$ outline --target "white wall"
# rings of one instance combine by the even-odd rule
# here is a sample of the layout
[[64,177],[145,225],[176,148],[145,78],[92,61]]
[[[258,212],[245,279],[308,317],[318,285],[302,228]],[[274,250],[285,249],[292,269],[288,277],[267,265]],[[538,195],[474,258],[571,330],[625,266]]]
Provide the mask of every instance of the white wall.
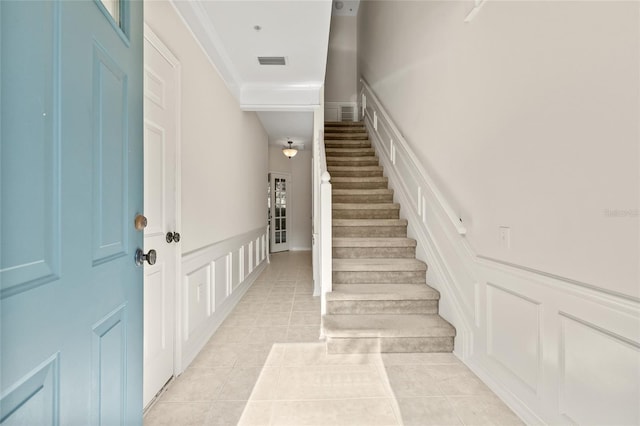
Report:
[[[429,170],[468,227],[468,240],[479,255],[554,274],[617,294],[640,297],[639,239],[640,231],[638,216],[640,188],[639,169],[639,23],[637,2],[487,2],[475,20],[466,24],[462,21],[472,7],[472,2],[404,2],[378,1],[362,3],[359,18],[358,50],[360,71],[375,91],[424,166]],[[502,248],[499,238],[499,226],[511,227],[511,249]]]
[[280,146],[269,146],[269,172],[276,172],[287,173],[291,175],[290,190],[291,201],[290,214],[290,232],[289,250],[311,250],[312,216],[311,162],[312,156],[310,147],[305,150],[298,151],[297,155],[290,159],[284,156]]
[[182,133],[182,219],[183,253],[187,253],[214,243],[266,225],[264,198],[267,172],[267,136],[255,113],[241,111],[237,102],[171,5],[164,1],[145,2],[145,21],[178,58],[182,66]]
[[331,21],[325,83],[325,102],[352,102],[356,101],[357,95],[357,42],[356,38],[357,34],[357,17],[353,16],[339,16],[333,15]]
[[176,354],[176,373],[181,373],[194,358],[266,265],[266,187],[268,156],[267,135],[254,112],[243,112],[172,5],[166,1],[145,2],[145,22],[177,58],[181,67],[180,131],[181,147],[181,224],[177,227],[182,236],[180,244],[182,250],[181,277],[176,293],[177,318],[176,335],[178,350]]
[[[408,234],[418,240],[417,257],[428,262],[427,282],[441,292],[440,313],[457,328],[455,353],[529,424],[639,424],[640,303],[638,283],[639,109],[639,3],[589,2],[487,2],[472,23],[462,23],[473,2],[362,2],[359,19],[359,67],[374,91],[367,91],[366,125],[404,217],[409,219]],[[447,200],[464,221],[468,236],[459,234],[442,201]],[[497,226],[511,226],[512,249],[500,248]],[[439,196],[430,181],[434,181],[445,197]]]

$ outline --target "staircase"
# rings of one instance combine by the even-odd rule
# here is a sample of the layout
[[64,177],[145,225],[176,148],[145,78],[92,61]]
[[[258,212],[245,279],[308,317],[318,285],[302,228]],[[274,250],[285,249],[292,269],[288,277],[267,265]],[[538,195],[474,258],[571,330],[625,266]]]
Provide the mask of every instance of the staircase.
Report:
[[326,122],[325,127],[325,142],[328,171],[331,175],[333,211],[333,292],[327,294],[327,312],[322,321],[329,353],[406,352],[452,352],[455,329],[438,314],[439,292],[425,284],[427,265],[415,258],[416,241],[407,237],[407,220],[399,218],[400,205],[393,203],[393,194],[368,138],[367,131],[362,123]]

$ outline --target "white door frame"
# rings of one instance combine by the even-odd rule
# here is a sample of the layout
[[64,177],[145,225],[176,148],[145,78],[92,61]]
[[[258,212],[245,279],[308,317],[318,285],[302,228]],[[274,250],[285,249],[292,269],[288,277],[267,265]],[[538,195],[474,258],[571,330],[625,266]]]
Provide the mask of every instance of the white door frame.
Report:
[[[176,91],[176,115],[175,119],[176,131],[175,149],[176,153],[175,158],[175,192],[176,207],[175,205],[176,230],[181,233],[182,228],[181,213],[181,99],[181,64],[177,58],[145,22],[144,25],[144,38],[157,49],[157,50],[175,70],[175,79],[174,83]],[[176,262],[174,286],[175,314],[174,347],[174,376],[178,376],[183,371],[182,358],[182,320],[182,294],[180,290],[181,286],[181,261],[182,255],[181,244],[176,244]]]

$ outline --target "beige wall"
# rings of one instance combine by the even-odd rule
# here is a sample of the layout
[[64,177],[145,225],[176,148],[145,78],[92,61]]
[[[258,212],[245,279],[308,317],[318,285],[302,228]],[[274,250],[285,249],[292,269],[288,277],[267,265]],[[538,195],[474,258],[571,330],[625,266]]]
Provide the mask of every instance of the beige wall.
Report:
[[[358,66],[425,167],[461,216],[469,231],[467,238],[478,254],[573,279],[609,291],[640,297],[639,250],[640,229],[638,213],[640,188],[639,141],[639,2],[487,2],[472,23],[462,22],[473,2],[440,2],[362,1],[358,21]],[[511,227],[511,250],[500,247],[498,227]]]
[[255,113],[241,112],[236,100],[231,94],[171,5],[164,1],[145,2],[145,21],[180,61],[182,68],[181,130],[182,156],[182,216],[183,254],[266,225],[267,136]]
[[289,246],[289,250],[311,250],[312,219],[311,221],[312,212],[311,161],[311,153],[310,149],[299,151],[295,157],[289,159],[282,154],[282,148],[278,146],[269,146],[269,172],[278,172],[290,174],[291,178],[290,185],[291,196],[290,200],[291,204],[289,220],[290,224],[289,235],[290,235]]
[[325,102],[351,102],[356,101],[357,97],[357,18],[354,16],[332,16],[329,43],[325,84]]

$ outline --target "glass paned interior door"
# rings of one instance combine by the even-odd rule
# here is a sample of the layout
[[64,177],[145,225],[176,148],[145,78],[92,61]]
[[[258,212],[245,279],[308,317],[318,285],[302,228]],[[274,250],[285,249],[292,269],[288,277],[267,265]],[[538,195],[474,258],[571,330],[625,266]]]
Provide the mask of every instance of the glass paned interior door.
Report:
[[288,199],[288,177],[284,175],[272,174],[272,191],[273,201],[272,206],[273,212],[271,224],[272,230],[272,238],[271,251],[274,252],[288,250],[288,235],[287,221]]

